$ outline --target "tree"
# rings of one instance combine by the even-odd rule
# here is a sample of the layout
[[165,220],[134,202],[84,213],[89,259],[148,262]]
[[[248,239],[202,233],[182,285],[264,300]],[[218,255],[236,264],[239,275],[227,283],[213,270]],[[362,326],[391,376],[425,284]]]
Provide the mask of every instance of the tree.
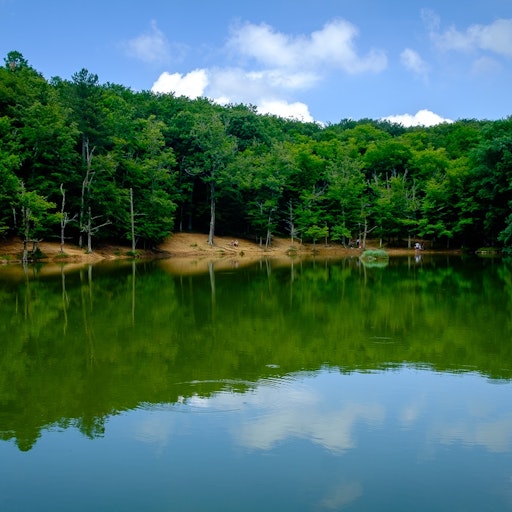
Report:
[[320,227],[316,225],[310,225],[306,230],[304,234],[308,238],[312,239],[315,246],[317,240],[323,238],[327,241],[327,239],[329,234],[329,230],[327,226]]
[[76,215],[70,218],[68,213],[65,208],[66,200],[66,193],[62,183],[60,189],[62,197],[61,205],[60,218],[60,228],[61,226],[60,235],[60,251],[62,255],[64,252],[64,246],[66,237],[65,236],[65,231],[67,224],[75,220],[76,219]]
[[25,264],[28,260],[28,244],[32,242],[32,254],[36,254],[38,247],[39,237],[48,230],[49,224],[55,222],[56,217],[50,214],[50,210],[56,207],[55,203],[49,202],[43,197],[39,195],[34,191],[26,191],[24,184],[21,181],[19,192],[19,201],[18,205],[21,213],[21,224],[20,229],[23,241],[23,253],[22,260]]
[[506,120],[494,122],[482,130],[483,137],[480,143],[471,154],[473,169],[471,175],[472,190],[478,206],[478,215],[481,228],[487,244],[493,244],[499,239],[503,241],[508,240],[508,236],[500,233],[509,231],[508,223],[510,218],[510,208],[512,204],[512,116]]
[[331,214],[332,220],[332,239],[341,241],[344,246],[347,238],[352,239],[359,221],[360,207],[362,196],[366,188],[366,183],[361,168],[360,162],[351,158],[342,156],[341,158],[331,161],[329,165],[326,173],[329,185],[328,190],[328,197],[333,206]]
[[84,142],[83,153],[84,151],[86,160],[83,178],[81,186],[79,218],[79,246],[83,248],[83,233],[86,232],[86,226],[90,223],[86,216],[90,209],[89,203],[90,189],[95,173],[92,164],[93,155],[95,148],[90,148],[88,138]]
[[222,173],[235,154],[236,148],[236,142],[234,138],[226,134],[226,127],[223,122],[219,113],[215,112],[210,116],[202,114],[195,115],[194,124],[192,128],[191,135],[195,140],[196,145],[199,152],[191,163],[193,164],[192,172],[201,177],[202,181],[207,185],[209,193],[210,213],[210,217],[208,237],[208,244],[213,246],[215,230],[216,208],[216,201],[218,193],[217,187],[222,181]]
[[19,183],[15,171],[19,166],[19,159],[16,146],[10,135],[11,131],[11,125],[8,117],[0,117],[0,235],[4,234],[12,227],[13,213],[13,209],[17,198]]
[[290,172],[291,159],[286,146],[277,143],[270,151],[265,147],[254,147],[239,154],[232,164],[233,171],[230,175],[240,190],[242,203],[245,210],[251,232],[255,234],[260,240],[260,246],[265,239],[265,247],[269,247],[274,232],[277,227],[280,215],[280,203],[283,195],[283,191]]
[[[374,196],[373,207],[373,217],[380,230],[380,246],[382,246],[382,238],[385,236],[389,238],[394,237],[398,238],[404,234],[404,227],[407,227],[408,235],[410,229],[413,225],[411,214],[413,206],[411,202],[415,192],[408,190],[408,184],[407,173],[400,175],[394,174],[391,176],[386,176],[386,180],[375,177],[371,184],[372,192]],[[408,244],[411,244],[410,239]]]
[[4,57],[5,67],[11,71],[19,70],[25,68],[29,68],[28,62],[19,51],[12,51],[8,53],[6,59]]
[[[165,125],[162,121],[158,121],[155,116],[151,116],[147,119],[139,121],[135,135],[136,139],[132,147],[133,154],[126,164],[127,170],[126,180],[130,186],[131,193],[130,208],[134,208],[134,212],[130,216],[131,220],[128,239],[135,243],[133,236],[143,239],[151,244],[158,243],[172,232],[174,225],[174,215],[176,208],[175,198],[177,194],[176,189],[176,174],[174,170],[176,163],[175,155],[173,149],[166,146],[164,135]],[[119,216],[124,225],[123,217]]]
[[364,165],[366,172],[367,178],[371,179],[374,176],[383,177],[392,173],[403,174],[410,166],[410,162],[412,153],[409,147],[399,140],[393,139],[375,143],[371,143],[364,156]]
[[450,215],[451,211],[450,204],[450,194],[449,183],[445,175],[437,175],[430,178],[425,185],[425,196],[422,202],[421,211],[421,217],[419,221],[419,235],[422,237],[430,237],[433,243],[438,238],[444,238],[448,248],[449,240],[454,236]]
[[97,75],[89,72],[87,69],[83,68],[78,72],[72,75],[72,84],[67,84],[66,91],[66,95],[73,112],[74,118],[80,134],[81,142],[81,151],[83,165],[87,160],[87,148],[95,147],[101,152],[103,146],[107,143],[108,139],[105,135],[104,131],[106,111],[103,109],[103,105],[101,100],[102,92]]

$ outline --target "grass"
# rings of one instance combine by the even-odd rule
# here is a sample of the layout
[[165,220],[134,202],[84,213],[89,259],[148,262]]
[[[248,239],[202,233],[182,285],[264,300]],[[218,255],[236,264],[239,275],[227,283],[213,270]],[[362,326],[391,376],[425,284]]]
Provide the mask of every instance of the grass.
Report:
[[370,261],[389,259],[389,256],[387,252],[383,249],[369,249],[367,250],[366,250],[362,253],[361,258]]
[[493,254],[500,253],[501,251],[501,249],[496,247],[482,247],[478,249],[477,249],[476,253],[483,254]]

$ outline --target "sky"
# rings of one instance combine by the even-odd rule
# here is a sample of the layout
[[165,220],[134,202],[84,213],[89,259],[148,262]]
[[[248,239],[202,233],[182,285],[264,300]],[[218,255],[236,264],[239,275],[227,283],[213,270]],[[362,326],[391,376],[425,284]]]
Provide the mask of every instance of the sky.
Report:
[[243,104],[255,106],[258,111],[309,122],[334,124],[346,119],[388,119],[408,126],[421,125],[426,126],[463,119],[496,120],[512,116],[512,0],[293,0],[128,0],[124,2],[112,0],[0,0],[0,54],[3,60],[11,50],[21,52],[30,65],[48,79],[56,76],[68,80],[83,68],[98,76],[99,82],[124,85],[135,91],[149,90],[192,98],[206,97],[220,104]]

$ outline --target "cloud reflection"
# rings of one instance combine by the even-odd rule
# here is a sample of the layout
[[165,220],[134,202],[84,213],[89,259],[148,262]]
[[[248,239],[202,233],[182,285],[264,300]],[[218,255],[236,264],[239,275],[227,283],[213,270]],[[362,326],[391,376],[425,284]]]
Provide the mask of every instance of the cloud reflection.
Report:
[[[192,414],[188,419],[203,428],[205,422],[226,433],[234,444],[250,450],[270,451],[280,443],[293,439],[305,439],[334,454],[340,454],[358,447],[358,432],[366,428],[385,430],[391,443],[420,431],[424,432],[425,445],[417,446],[418,452],[440,445],[464,444],[470,446],[481,446],[490,452],[505,453],[512,451],[512,412],[504,411],[501,403],[490,400],[482,401],[470,386],[480,385],[479,379],[471,376],[464,380],[465,387],[460,379],[445,377],[442,387],[433,385],[437,376],[428,372],[416,373],[404,370],[399,374],[383,374],[370,384],[372,390],[379,389],[377,394],[368,388],[368,378],[351,377],[351,387],[340,381],[338,376],[321,373],[312,377],[301,375],[265,380],[242,392],[234,392],[229,382],[224,390],[207,397],[192,395],[173,405],[165,405],[164,410]],[[137,440],[163,448],[183,427],[183,417],[160,413],[153,408],[137,425],[135,435]],[[415,386],[407,385],[412,377],[416,379]],[[206,421],[204,414],[197,415],[192,413],[211,413]]]
[[271,380],[264,383],[251,392],[242,395],[230,393],[222,393],[210,399],[192,398],[188,402],[192,407],[211,408],[218,410],[230,410],[239,409],[244,411],[243,421],[231,430],[236,443],[249,449],[270,450],[278,443],[291,437],[307,439],[333,452],[341,452],[355,447],[354,426],[359,422],[381,424],[385,416],[384,406],[375,403],[348,401],[337,404],[330,402],[320,390],[312,388],[304,382],[288,380]]
[[473,422],[468,421],[464,422],[450,422],[439,427],[435,433],[436,438],[443,444],[452,444],[456,442],[460,442],[469,445],[479,445],[484,447],[491,452],[500,453],[510,452],[512,448],[512,413],[506,416],[493,421],[477,420]]
[[348,403],[340,409],[330,412],[322,411],[315,407],[305,407],[300,404],[292,404],[288,407],[280,411],[271,411],[250,423],[243,425],[237,436],[238,442],[244,446],[254,449],[269,450],[277,443],[291,437],[305,438],[329,450],[336,452],[341,452],[356,447],[356,442],[353,435],[354,425],[359,421],[374,422],[382,422],[384,415],[384,410],[380,405],[368,404]]
[[351,504],[363,494],[363,486],[358,482],[348,482],[346,483],[342,483],[331,492],[326,498],[322,500],[319,506],[319,509],[324,510],[340,510]]

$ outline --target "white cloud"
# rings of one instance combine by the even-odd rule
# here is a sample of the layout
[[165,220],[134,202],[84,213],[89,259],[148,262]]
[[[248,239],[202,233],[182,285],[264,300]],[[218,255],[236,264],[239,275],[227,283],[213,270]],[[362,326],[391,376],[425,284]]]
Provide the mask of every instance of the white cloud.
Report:
[[316,81],[315,77],[307,74],[295,73],[290,74],[282,73],[278,70],[249,71],[239,68],[213,68],[208,71],[209,80],[208,89],[208,95],[213,98],[224,97],[229,97],[231,102],[235,103],[239,102],[257,104],[266,99],[278,96],[284,96],[291,91],[310,88]]
[[240,103],[256,105],[260,113],[275,115],[281,117],[300,120],[306,122],[313,122],[314,120],[306,104],[299,102],[290,102],[280,98],[279,91],[304,87],[314,78],[298,74],[283,75],[277,72],[268,71],[254,72],[247,72],[242,69],[234,68],[224,69],[198,69],[186,74],[163,72],[150,89],[156,93],[172,93],[177,96],[185,96],[192,99],[206,95],[218,104]]
[[434,33],[438,31],[441,24],[440,17],[433,10],[425,8],[421,10],[421,17],[427,28],[430,33]]
[[468,29],[468,35],[475,43],[475,45],[482,49],[491,51],[500,55],[508,57],[512,57],[512,19],[500,19],[488,26],[474,25]]
[[183,96],[193,99],[203,96],[207,96],[217,103],[223,105],[235,103],[255,104],[261,114],[270,114],[285,118],[295,119],[306,122],[313,122],[314,120],[306,104],[299,102],[288,103],[284,100],[268,99],[272,92],[272,87],[268,85],[273,80],[265,80],[266,74],[251,73],[247,74],[238,69],[208,71],[204,69],[197,69],[185,75],[178,73],[171,74],[167,72],[162,73],[151,89],[154,93],[172,93],[176,96]]
[[442,33],[432,30],[431,36],[438,47],[444,50],[450,50],[470,52],[471,51],[488,51],[506,57],[512,57],[512,19],[499,19],[488,25],[471,25],[464,31],[459,31],[455,27],[451,27]]
[[258,112],[262,114],[270,114],[285,118],[298,120],[304,122],[314,122],[314,118],[310,113],[307,105],[301,102],[288,103],[284,101],[274,100],[276,101],[268,100],[264,100],[257,107]]
[[[387,58],[382,50],[372,50],[362,57],[357,53],[354,42],[358,30],[345,20],[335,20],[326,24],[323,28],[308,35],[294,36],[277,32],[269,25],[248,23],[232,28],[226,48],[239,63],[237,67],[216,67],[196,70],[186,74],[164,72],[152,86],[152,91],[160,93],[173,93],[179,96],[183,95],[193,99],[199,96],[206,96],[221,104],[240,103],[256,105],[259,112],[310,122],[314,122],[308,106],[294,98],[295,91],[310,89],[323,80],[325,75],[335,70],[351,74],[382,71],[387,65]],[[145,48],[150,46],[146,40],[140,39],[139,46]],[[155,24],[153,33],[159,34]]]
[[354,40],[357,35],[357,29],[351,24],[344,20],[335,20],[326,24],[321,30],[313,32],[308,36],[291,36],[277,32],[271,27],[265,24],[254,25],[250,23],[240,26],[233,30],[227,46],[238,55],[255,60],[266,68],[274,68],[290,70],[304,69],[310,71],[326,68],[340,69],[350,74],[354,74],[366,72],[381,72],[387,65],[387,59],[385,53],[381,50],[372,50],[366,56],[361,57],[357,54],[354,44]]
[[148,63],[164,63],[168,61],[170,56],[170,46],[164,34],[158,27],[155,21],[152,20],[149,31],[134,38],[124,43],[123,46],[127,54],[133,57]]
[[427,127],[437,125],[443,123],[449,123],[453,122],[451,119],[443,118],[429,110],[423,109],[413,115],[407,114],[394,115],[382,118],[385,120],[394,123],[401,124],[405,127],[419,126],[423,126]]
[[171,74],[167,72],[162,73],[158,79],[153,85],[151,90],[156,93],[172,93],[176,96],[184,96],[193,99],[204,95],[204,92],[208,84],[208,76],[206,70],[202,69],[197,69],[185,75],[178,73]]
[[428,65],[421,57],[417,52],[407,47],[401,54],[401,62],[407,69],[420,76],[426,76],[428,72]]
[[486,56],[483,56],[475,61],[473,64],[472,69],[473,74],[487,77],[496,73],[499,72],[502,68],[501,64],[494,59]]

